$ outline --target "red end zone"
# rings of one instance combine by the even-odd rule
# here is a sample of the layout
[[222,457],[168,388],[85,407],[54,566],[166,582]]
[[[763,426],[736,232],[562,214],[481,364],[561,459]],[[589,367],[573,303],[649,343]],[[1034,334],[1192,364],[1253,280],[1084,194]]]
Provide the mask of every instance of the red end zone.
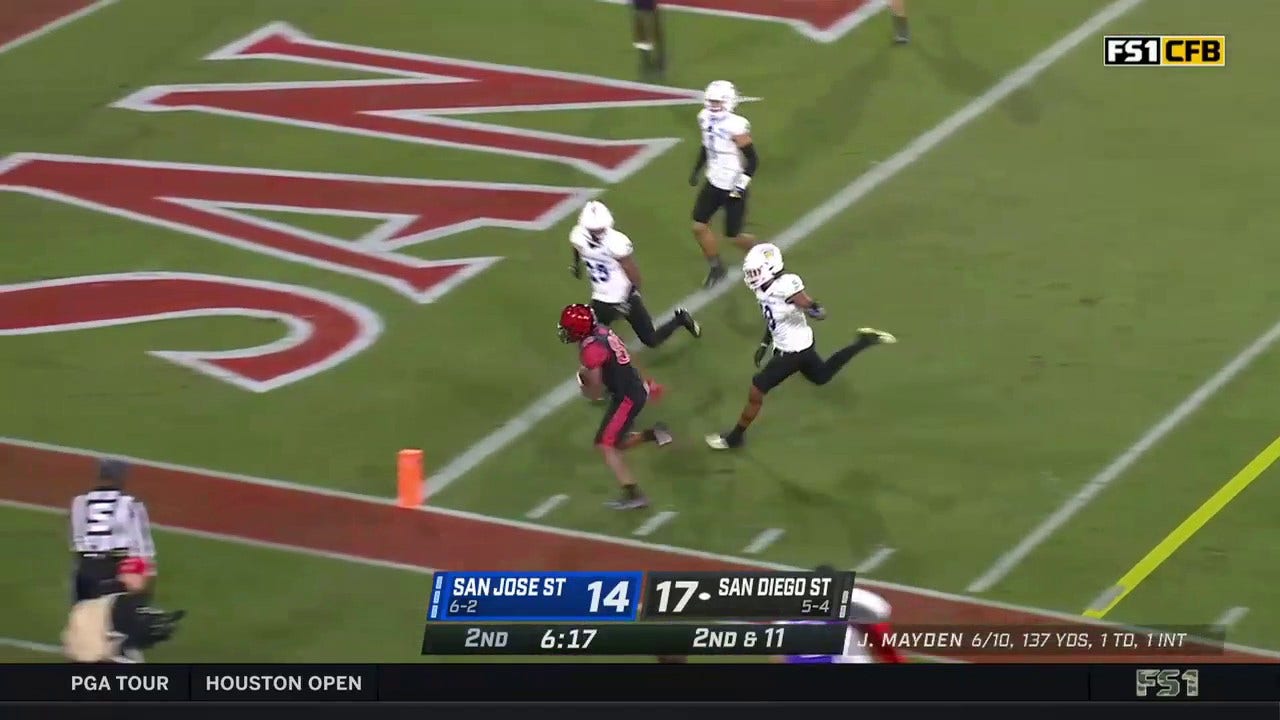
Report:
[[[215,473],[133,460],[129,488],[145,499],[152,518],[158,524],[298,548],[430,569],[471,570],[515,569],[536,570],[760,570],[759,564],[685,550],[650,545],[431,508],[407,510],[396,507],[392,501],[308,489],[278,481]],[[60,509],[92,483],[98,455],[85,451],[32,446],[24,442],[0,440],[0,499]],[[883,595],[893,606],[895,623],[929,625],[1074,625],[1088,627],[1100,624],[1078,617],[985,602],[952,595],[869,581],[861,583]],[[1071,658],[1021,655],[972,655],[956,651],[939,655],[951,660],[975,662],[1161,662],[1165,663],[1280,662],[1280,655],[1237,646],[1215,654],[1176,655],[1082,654]]]

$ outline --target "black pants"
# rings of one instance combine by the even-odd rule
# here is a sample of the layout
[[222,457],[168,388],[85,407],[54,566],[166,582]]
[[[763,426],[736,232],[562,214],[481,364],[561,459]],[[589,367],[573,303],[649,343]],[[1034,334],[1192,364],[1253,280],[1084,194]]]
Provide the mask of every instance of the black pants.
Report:
[[745,221],[749,191],[744,191],[740,197],[731,197],[731,191],[718,188],[705,180],[695,200],[691,216],[695,222],[707,224],[719,209],[724,209],[724,234],[726,238],[734,238],[742,233]]
[[87,555],[75,558],[72,576],[72,604],[123,591],[123,586],[117,579],[117,565],[119,558],[109,555]]
[[816,343],[802,351],[792,352],[775,351],[771,359],[752,379],[753,385],[762,393],[767,393],[798,372],[815,385],[825,385],[857,354],[873,344],[863,337],[859,340],[837,351],[824,361],[816,350]]
[[620,318],[625,318],[635,332],[641,343],[648,347],[658,347],[681,325],[674,316],[661,326],[655,328],[650,314],[639,295],[633,294],[629,301],[629,311],[625,314],[617,304],[607,303],[597,300],[592,300],[591,305],[598,322],[608,327]]

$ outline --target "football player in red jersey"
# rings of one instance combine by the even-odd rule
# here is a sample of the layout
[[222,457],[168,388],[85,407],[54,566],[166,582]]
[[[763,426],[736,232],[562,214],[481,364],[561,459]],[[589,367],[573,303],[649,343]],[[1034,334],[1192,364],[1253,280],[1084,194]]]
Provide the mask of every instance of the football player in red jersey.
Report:
[[614,473],[622,491],[621,498],[609,502],[606,506],[619,510],[646,508],[649,503],[623,461],[621,452],[649,441],[663,447],[673,440],[668,428],[660,421],[644,431],[633,431],[632,427],[650,397],[657,399],[661,395],[662,387],[651,380],[644,379],[634,364],[622,340],[608,328],[599,324],[591,307],[583,304],[573,304],[565,307],[559,316],[558,333],[562,342],[578,344],[581,367],[577,376],[584,396],[595,401],[609,394],[609,406],[593,441]]

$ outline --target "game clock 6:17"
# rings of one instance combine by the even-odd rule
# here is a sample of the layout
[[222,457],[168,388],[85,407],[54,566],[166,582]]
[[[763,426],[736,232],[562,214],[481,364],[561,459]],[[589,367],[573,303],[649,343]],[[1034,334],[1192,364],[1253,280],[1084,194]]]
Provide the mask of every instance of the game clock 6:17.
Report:
[[540,641],[540,649],[547,650],[589,651],[592,642],[598,634],[598,630],[594,628],[576,627],[549,628],[543,634]]

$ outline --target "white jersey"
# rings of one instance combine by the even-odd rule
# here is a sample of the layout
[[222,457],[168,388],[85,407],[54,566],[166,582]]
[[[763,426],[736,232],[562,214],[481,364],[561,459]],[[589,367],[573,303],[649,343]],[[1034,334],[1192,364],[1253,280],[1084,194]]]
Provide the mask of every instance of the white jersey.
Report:
[[807,315],[803,309],[787,301],[791,297],[804,290],[803,282],[796,274],[786,273],[776,278],[762,289],[755,291],[776,349],[785,352],[800,352],[813,345],[814,339],[812,329],[808,326]]
[[626,301],[632,293],[632,283],[619,261],[633,253],[633,244],[624,233],[611,229],[604,232],[599,241],[583,226],[575,226],[570,235],[570,241],[579,254],[587,270],[592,288],[592,299],[607,303],[618,303]]
[[750,133],[750,123],[743,116],[733,113],[721,111],[714,113],[704,108],[698,115],[698,122],[701,133],[702,143],[707,155],[706,169],[705,174],[708,181],[714,186],[723,190],[732,190],[739,176],[743,171],[743,157],[733,138]]
[[149,559],[155,558],[155,550],[145,506],[135,498],[116,489],[102,488],[75,497],[71,506],[71,550],[78,554],[106,554],[113,553]]

